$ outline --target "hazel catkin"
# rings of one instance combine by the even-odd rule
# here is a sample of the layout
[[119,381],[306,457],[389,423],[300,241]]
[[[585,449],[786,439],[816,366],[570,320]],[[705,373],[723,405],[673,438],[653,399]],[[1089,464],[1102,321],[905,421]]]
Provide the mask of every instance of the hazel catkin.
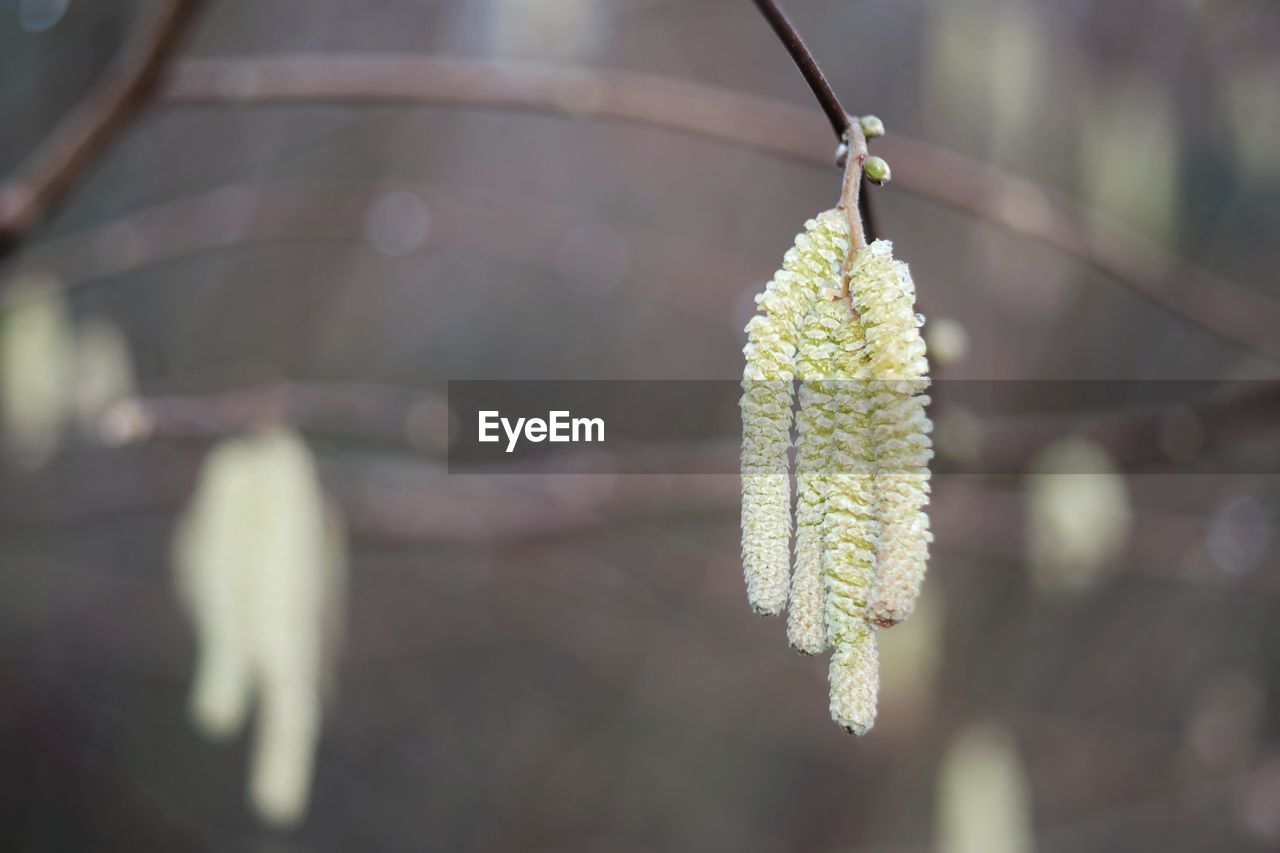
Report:
[[[931,424],[926,416],[927,361],[914,308],[915,292],[907,265],[894,260],[890,243],[879,240],[849,256],[849,224],[845,212],[832,209],[809,221],[766,290],[757,300],[762,312],[749,323],[741,405],[743,421],[743,557],[749,600],[758,613],[777,613],[790,599],[787,632],[792,647],[809,655],[833,648],[829,667],[830,709],[833,719],[850,733],[864,734],[875,722],[879,672],[876,631],[908,618],[920,591],[930,538],[926,513]],[[794,572],[788,558],[792,516],[788,454],[791,443],[793,382],[801,380],[797,414]]]
[[871,618],[879,625],[888,627],[909,617],[923,581],[931,537],[925,508],[928,498],[931,423],[924,413],[929,399],[921,394],[929,386],[925,345],[919,330],[922,320],[914,311],[915,289],[907,264],[893,259],[891,243],[880,239],[856,254],[850,276],[851,297],[866,339],[872,438],[875,458],[875,489],[880,527],[876,578],[870,601]]
[[791,445],[793,382],[798,337],[803,319],[833,264],[841,262],[848,250],[837,217],[824,216],[809,221],[784,258],[783,266],[756,300],[761,312],[748,323],[741,401],[743,436],[741,464],[743,501],[742,544],[744,571],[750,605],[761,614],[779,613],[786,604],[789,583],[791,523],[792,515],[789,465],[787,455]]

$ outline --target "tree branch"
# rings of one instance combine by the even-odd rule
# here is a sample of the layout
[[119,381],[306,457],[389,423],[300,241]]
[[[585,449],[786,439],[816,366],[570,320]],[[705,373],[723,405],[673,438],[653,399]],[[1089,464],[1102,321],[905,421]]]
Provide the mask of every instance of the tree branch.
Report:
[[304,432],[385,443],[441,455],[448,447],[448,402],[441,397],[417,391],[363,384],[303,383],[294,382],[192,395],[155,396],[123,400],[105,410],[99,424],[100,437],[110,445],[122,444],[152,436],[174,439],[217,439],[234,435],[267,421],[282,420]]
[[107,70],[104,76],[56,127],[12,177],[0,184],[0,257],[14,250],[23,237],[45,217],[78,175],[88,166],[152,93],[166,63],[194,15],[201,0],[164,0],[159,10],[138,31]]
[[[359,57],[301,56],[291,58],[188,60],[175,65],[166,94],[170,104],[258,104],[312,102],[436,103],[521,110],[633,122],[746,146],[824,166],[831,160],[817,145],[819,127],[810,111],[766,99],[629,72],[573,69],[439,57]],[[881,140],[889,159],[900,165],[891,186],[1051,246],[1100,271],[1188,323],[1280,362],[1280,303],[1193,266],[1122,225],[1030,181],[948,151],[897,134]]]
[[788,52],[818,101],[832,126],[837,139],[845,141],[853,123],[851,117],[842,105],[811,52],[794,26],[774,0],[752,0],[756,5]]
[[[942,473],[1001,477],[1027,474],[1047,447],[1068,438],[1084,439],[1103,448],[1119,470],[1129,473],[1185,472],[1235,446],[1274,438],[1280,417],[1280,381],[1255,381],[1234,387],[1214,398],[1118,409],[1070,418],[1061,413],[984,416],[979,448],[963,460],[943,458]],[[135,398],[110,408],[102,415],[102,436],[111,445],[148,439],[218,439],[251,429],[271,416],[281,418],[307,433],[348,437],[440,454],[448,448],[449,405],[445,398],[424,392],[354,384],[288,383],[208,394]],[[553,456],[548,469],[530,467],[525,474],[553,474],[564,469],[582,473],[639,470],[683,476],[686,471],[722,471],[732,478],[738,469],[736,444],[727,438],[698,444],[641,446],[625,450],[639,458],[653,457],[654,463],[621,465],[601,454],[584,454],[582,463],[565,467]],[[1166,440],[1171,415],[1187,423],[1193,437],[1183,448],[1171,448]],[[121,431],[111,425],[117,418],[138,429]],[[944,411],[955,404],[944,398],[933,405]]]
[[[857,124],[840,102],[813,55],[792,23],[774,0],[753,0],[787,50],[821,106],[841,144],[843,155],[838,152],[837,161],[845,170],[840,206],[848,216],[851,238],[851,251],[855,252],[870,240],[875,240],[878,235],[867,182],[860,171],[866,155],[866,140]],[[847,158],[850,151],[861,151],[861,156],[851,165]],[[847,159],[840,163],[841,155]]]
[[863,164],[868,155],[866,142],[862,129],[855,124],[850,128],[843,156],[845,161],[841,195],[838,208],[845,212],[849,224],[850,244],[850,253],[844,265],[844,284],[847,290],[849,267],[853,254],[867,245],[868,239],[863,225],[861,200],[865,197],[864,186]]
[[[339,250],[365,242],[367,212],[390,188],[380,183],[319,182],[280,184],[232,184],[151,206],[28,248],[13,267],[0,269],[0,282],[30,269],[52,278],[63,292],[84,291],[152,266],[217,251],[233,251],[246,246],[304,242],[322,252],[327,245]],[[448,185],[394,185],[429,200],[433,225],[426,249],[484,257],[522,268],[542,270],[555,269],[565,237],[599,219],[591,212],[504,192],[463,191]],[[677,302],[680,310],[718,324],[723,316],[724,287],[691,287],[694,282],[741,282],[768,273],[774,261],[763,257],[756,262],[704,242],[635,223],[626,228],[637,279],[654,282],[650,297]],[[10,310],[19,292],[0,292],[0,311]],[[510,235],[500,242],[484,238],[491,227]]]
[[[669,448],[632,449],[624,467],[635,468],[635,453],[654,460],[653,474],[612,476],[619,463],[598,454],[580,456],[572,467],[577,473],[460,474],[448,472],[442,463],[367,454],[325,453],[319,460],[327,491],[339,501],[350,532],[362,542],[416,546],[450,543],[490,548],[498,544],[572,535],[613,525],[702,514],[736,518],[740,501],[739,475],[693,475],[675,472],[683,466],[701,469],[736,466],[739,448],[735,439]],[[186,442],[157,442],[104,452],[83,449],[70,453],[36,478],[0,478],[0,525],[74,526],[148,510],[170,515],[189,499],[203,450]],[[965,476],[936,477],[933,524],[940,549],[1018,560],[1025,554],[1018,535],[1027,504],[1020,492]],[[1135,507],[1134,551],[1123,566],[1135,575],[1168,583],[1217,583],[1210,577],[1168,570],[1181,564],[1177,557],[1202,542],[1202,525],[1160,509]],[[1280,591],[1267,572],[1255,572],[1250,582],[1254,591]],[[1238,584],[1241,579],[1223,578],[1222,583]]]

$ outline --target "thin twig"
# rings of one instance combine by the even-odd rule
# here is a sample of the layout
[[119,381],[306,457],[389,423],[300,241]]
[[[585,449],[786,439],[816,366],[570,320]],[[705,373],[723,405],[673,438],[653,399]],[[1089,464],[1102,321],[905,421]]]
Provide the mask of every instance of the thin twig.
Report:
[[312,435],[329,435],[401,446],[432,453],[443,453],[448,447],[448,403],[442,397],[417,391],[364,384],[302,383],[292,382],[202,394],[155,396],[122,400],[102,412],[98,436],[109,444],[126,443],[154,435],[175,439],[213,439],[235,435],[269,420],[280,419]]
[[860,189],[858,197],[858,205],[866,243],[874,242],[880,235],[877,217],[872,199],[872,194],[868,191],[870,183],[863,174],[860,180]]
[[[102,286],[158,264],[179,261],[210,252],[233,252],[242,247],[278,244],[309,245],[319,252],[367,244],[366,220],[370,209],[391,187],[382,183],[321,182],[231,184],[135,210],[129,214],[28,247],[10,268],[0,268],[0,279],[21,277],[24,272],[36,272],[66,294]],[[425,250],[484,257],[517,267],[543,271],[556,268],[566,237],[599,220],[592,211],[521,196],[512,192],[493,193],[440,184],[398,184],[394,186],[429,200],[432,226]],[[626,229],[636,279],[653,282],[649,296],[678,305],[679,311],[718,323],[723,315],[724,287],[693,287],[694,282],[738,283],[769,272],[771,259],[748,260],[741,254],[661,229],[631,222]],[[25,295],[14,287],[0,293],[0,313],[9,310]],[[511,235],[496,242],[485,237],[490,227]]]
[[69,186],[141,106],[154,89],[167,62],[198,7],[200,0],[166,0],[154,16],[142,25],[99,82],[39,146],[14,175],[0,184],[0,255],[13,251],[24,235],[44,219]]
[[[362,541],[417,545],[448,542],[492,547],[495,543],[567,535],[634,520],[680,518],[703,513],[737,516],[741,488],[737,474],[687,474],[683,470],[733,470],[739,455],[736,439],[685,444],[677,448],[634,448],[614,454],[570,454],[542,472],[467,474],[449,471],[442,463],[382,454],[327,452],[319,456],[324,485],[342,506],[345,524]],[[122,449],[72,451],[37,478],[0,478],[0,523],[27,525],[83,525],[92,520],[147,510],[169,513],[188,500],[202,450],[183,437],[178,441],[157,441]],[[936,477],[933,521],[940,545],[972,554],[1018,556],[1023,545],[1008,532],[1020,530],[1026,502],[1017,491],[967,476]],[[1163,510],[1138,507],[1131,541],[1143,559],[1124,563],[1139,575],[1180,583],[1206,582],[1203,576],[1166,571],[1199,534],[1199,526]],[[1259,571],[1254,589],[1277,589]],[[653,473],[617,476],[616,470],[635,470],[643,466]],[[149,476],[136,476],[143,466]]]
[[[848,141],[843,156],[845,161],[841,193],[838,208],[845,212],[849,222],[850,244],[850,252],[855,252],[867,245],[867,238],[862,223],[860,202],[863,180],[863,165],[868,155],[866,140],[861,128],[856,123],[850,128]],[[845,284],[847,285],[848,262],[843,270],[846,275]]]
[[[1225,455],[1232,448],[1273,439],[1280,417],[1280,382],[1259,381],[1229,385],[1227,391],[1209,399],[1131,406],[1096,412],[1083,408],[1075,418],[1058,411],[986,416],[979,446],[962,458],[943,458],[942,473],[1002,477],[1028,474],[1045,449],[1067,438],[1085,440],[1103,449],[1119,470],[1129,473],[1203,471],[1196,465]],[[441,455],[448,447],[448,400],[428,393],[358,384],[287,383],[208,394],[140,397],[108,408],[101,417],[100,437],[109,444],[125,444],[144,439],[214,439],[236,435],[261,423],[264,411],[277,414],[302,431],[315,435],[334,435]],[[617,476],[637,471],[697,476],[686,472],[713,472],[707,476],[734,476],[738,466],[736,444],[728,440],[675,445],[636,445],[628,452],[655,457],[641,463],[605,459],[568,465],[552,457],[548,468],[527,467],[523,473],[592,472],[597,469]],[[964,406],[945,395],[937,404],[942,411]],[[1173,423],[1182,424],[1185,440],[1171,441]],[[694,448],[714,449],[712,457],[688,456]],[[508,473],[522,470],[513,464]]]
[[845,140],[853,122],[830,85],[813,55],[792,23],[774,0],[753,0],[787,50],[830,122],[837,139]]
[[843,166],[845,171],[839,207],[847,214],[851,239],[850,252],[843,265],[843,286],[847,297],[848,272],[853,254],[866,245],[868,229],[874,240],[876,232],[868,227],[871,219],[870,203],[862,173],[862,164],[867,155],[866,140],[858,124],[842,105],[816,60],[796,28],[774,0],[753,0],[789,53],[823,110],[841,144],[837,154],[837,164]]
[[[826,166],[831,162],[819,143],[820,125],[810,111],[771,100],[629,72],[573,69],[439,57],[356,57],[302,56],[286,58],[186,60],[174,66],[166,95],[171,104],[258,104],[314,102],[433,103],[520,110],[633,122],[701,136]],[[1280,362],[1280,303],[1194,266],[1120,224],[1028,180],[897,133],[882,140],[888,159],[899,165],[892,186],[1053,247],[1102,272],[1190,324]]]
[[867,148],[864,133],[856,122],[851,124],[846,143],[841,146],[844,168],[841,193],[837,207],[845,213],[849,234],[849,247],[841,267],[841,296],[848,305],[851,316],[855,319],[859,316],[850,289],[850,277],[854,256],[868,244],[862,218],[863,209],[860,200],[864,183],[863,164],[867,156]]

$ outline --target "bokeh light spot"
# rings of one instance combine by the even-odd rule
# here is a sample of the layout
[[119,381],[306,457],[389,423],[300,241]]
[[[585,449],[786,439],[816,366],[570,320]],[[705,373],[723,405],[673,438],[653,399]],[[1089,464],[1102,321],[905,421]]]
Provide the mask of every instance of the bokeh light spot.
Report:
[[406,255],[419,249],[426,241],[430,233],[430,213],[425,203],[415,194],[401,190],[385,193],[370,207],[365,220],[365,236],[368,243],[378,253],[395,257]]

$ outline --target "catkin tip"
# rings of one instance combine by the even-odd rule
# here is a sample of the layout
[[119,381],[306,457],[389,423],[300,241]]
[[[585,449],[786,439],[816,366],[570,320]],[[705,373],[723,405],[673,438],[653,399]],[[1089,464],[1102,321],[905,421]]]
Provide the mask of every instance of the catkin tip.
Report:
[[806,657],[813,657],[825,651],[825,645],[820,643],[807,643],[793,640],[789,642],[790,648],[796,653]]
[[782,604],[769,603],[765,602],[749,602],[753,613],[756,615],[764,617],[771,617],[780,615],[784,608]]

